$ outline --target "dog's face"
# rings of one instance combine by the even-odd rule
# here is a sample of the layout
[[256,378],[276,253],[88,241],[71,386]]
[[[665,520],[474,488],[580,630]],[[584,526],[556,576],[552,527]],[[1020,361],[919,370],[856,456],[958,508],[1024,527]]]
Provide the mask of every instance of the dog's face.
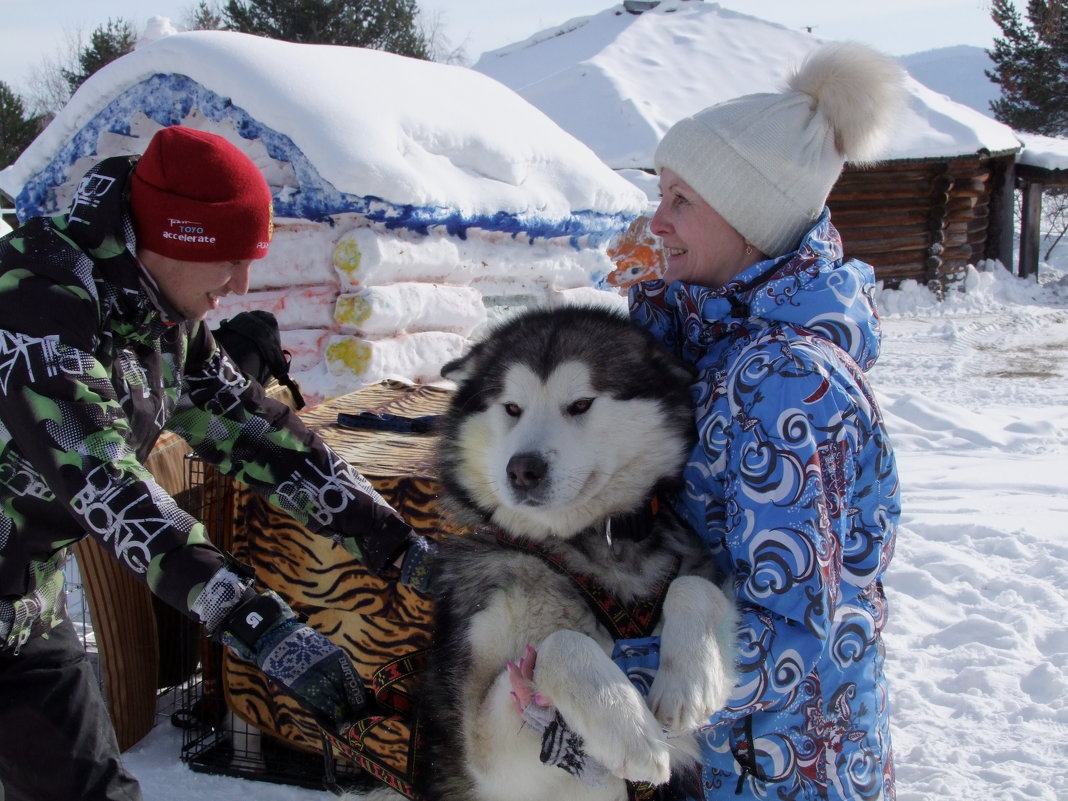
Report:
[[550,536],[566,538],[614,514],[632,511],[647,500],[657,484],[678,475],[690,444],[692,417],[687,395],[690,373],[623,317],[607,310],[569,308],[523,313],[501,327],[462,358],[445,366],[442,374],[458,383],[458,390],[446,419],[440,450],[442,479],[454,501],[512,533],[538,539]]

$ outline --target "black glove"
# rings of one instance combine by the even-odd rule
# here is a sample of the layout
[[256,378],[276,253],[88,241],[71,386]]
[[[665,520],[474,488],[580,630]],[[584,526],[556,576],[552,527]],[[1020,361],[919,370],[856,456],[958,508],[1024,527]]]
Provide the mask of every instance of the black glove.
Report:
[[373,706],[360,678],[345,652],[320,633],[301,622],[294,611],[273,590],[257,593],[249,588],[214,633],[214,638],[229,647],[242,658],[257,665],[263,673],[279,684],[326,729],[339,733],[355,721],[372,713]]
[[400,568],[400,582],[411,587],[416,590],[425,593],[430,591],[432,582],[432,563],[437,551],[437,544],[432,540],[426,537],[414,535],[402,561]]

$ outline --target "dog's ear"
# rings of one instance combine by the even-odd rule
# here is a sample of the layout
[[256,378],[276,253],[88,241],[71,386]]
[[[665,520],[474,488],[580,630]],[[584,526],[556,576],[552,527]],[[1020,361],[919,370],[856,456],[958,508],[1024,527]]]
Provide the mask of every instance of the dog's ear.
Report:
[[696,369],[665,349],[658,343],[651,341],[645,358],[658,369],[667,375],[670,380],[680,385],[688,387],[696,380],[697,373]]
[[463,355],[446,363],[439,371],[442,377],[459,385],[472,376],[475,372],[479,354],[483,352],[483,346],[479,343],[474,345]]
[[697,376],[697,372],[695,368],[678,358],[670,354],[666,354],[665,358],[669,363],[669,370],[671,377],[688,386],[696,380]]

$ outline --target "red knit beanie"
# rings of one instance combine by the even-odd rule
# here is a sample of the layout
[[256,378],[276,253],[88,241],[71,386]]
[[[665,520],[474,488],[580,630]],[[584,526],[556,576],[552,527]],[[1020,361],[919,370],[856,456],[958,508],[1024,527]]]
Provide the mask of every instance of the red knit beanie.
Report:
[[263,175],[251,160],[235,146],[218,135],[179,126],[160,129],[153,137],[134,170],[131,189],[131,208],[138,246],[174,259],[193,262],[236,261],[262,258],[267,254],[272,232],[272,209],[271,194]]

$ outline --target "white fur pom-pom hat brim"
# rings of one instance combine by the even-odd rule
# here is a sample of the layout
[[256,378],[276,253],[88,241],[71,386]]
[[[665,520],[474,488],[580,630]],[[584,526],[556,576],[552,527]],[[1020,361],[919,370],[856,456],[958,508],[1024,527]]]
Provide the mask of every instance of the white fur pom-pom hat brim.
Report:
[[876,158],[904,104],[903,71],[893,58],[860,44],[845,42],[824,45],[813,51],[789,80],[784,92],[748,95],[714,105],[672,126],[658,146],[654,159],[657,171],[667,168],[675,172],[747,240],[771,258],[793,251],[820,215],[846,160],[862,164]]

